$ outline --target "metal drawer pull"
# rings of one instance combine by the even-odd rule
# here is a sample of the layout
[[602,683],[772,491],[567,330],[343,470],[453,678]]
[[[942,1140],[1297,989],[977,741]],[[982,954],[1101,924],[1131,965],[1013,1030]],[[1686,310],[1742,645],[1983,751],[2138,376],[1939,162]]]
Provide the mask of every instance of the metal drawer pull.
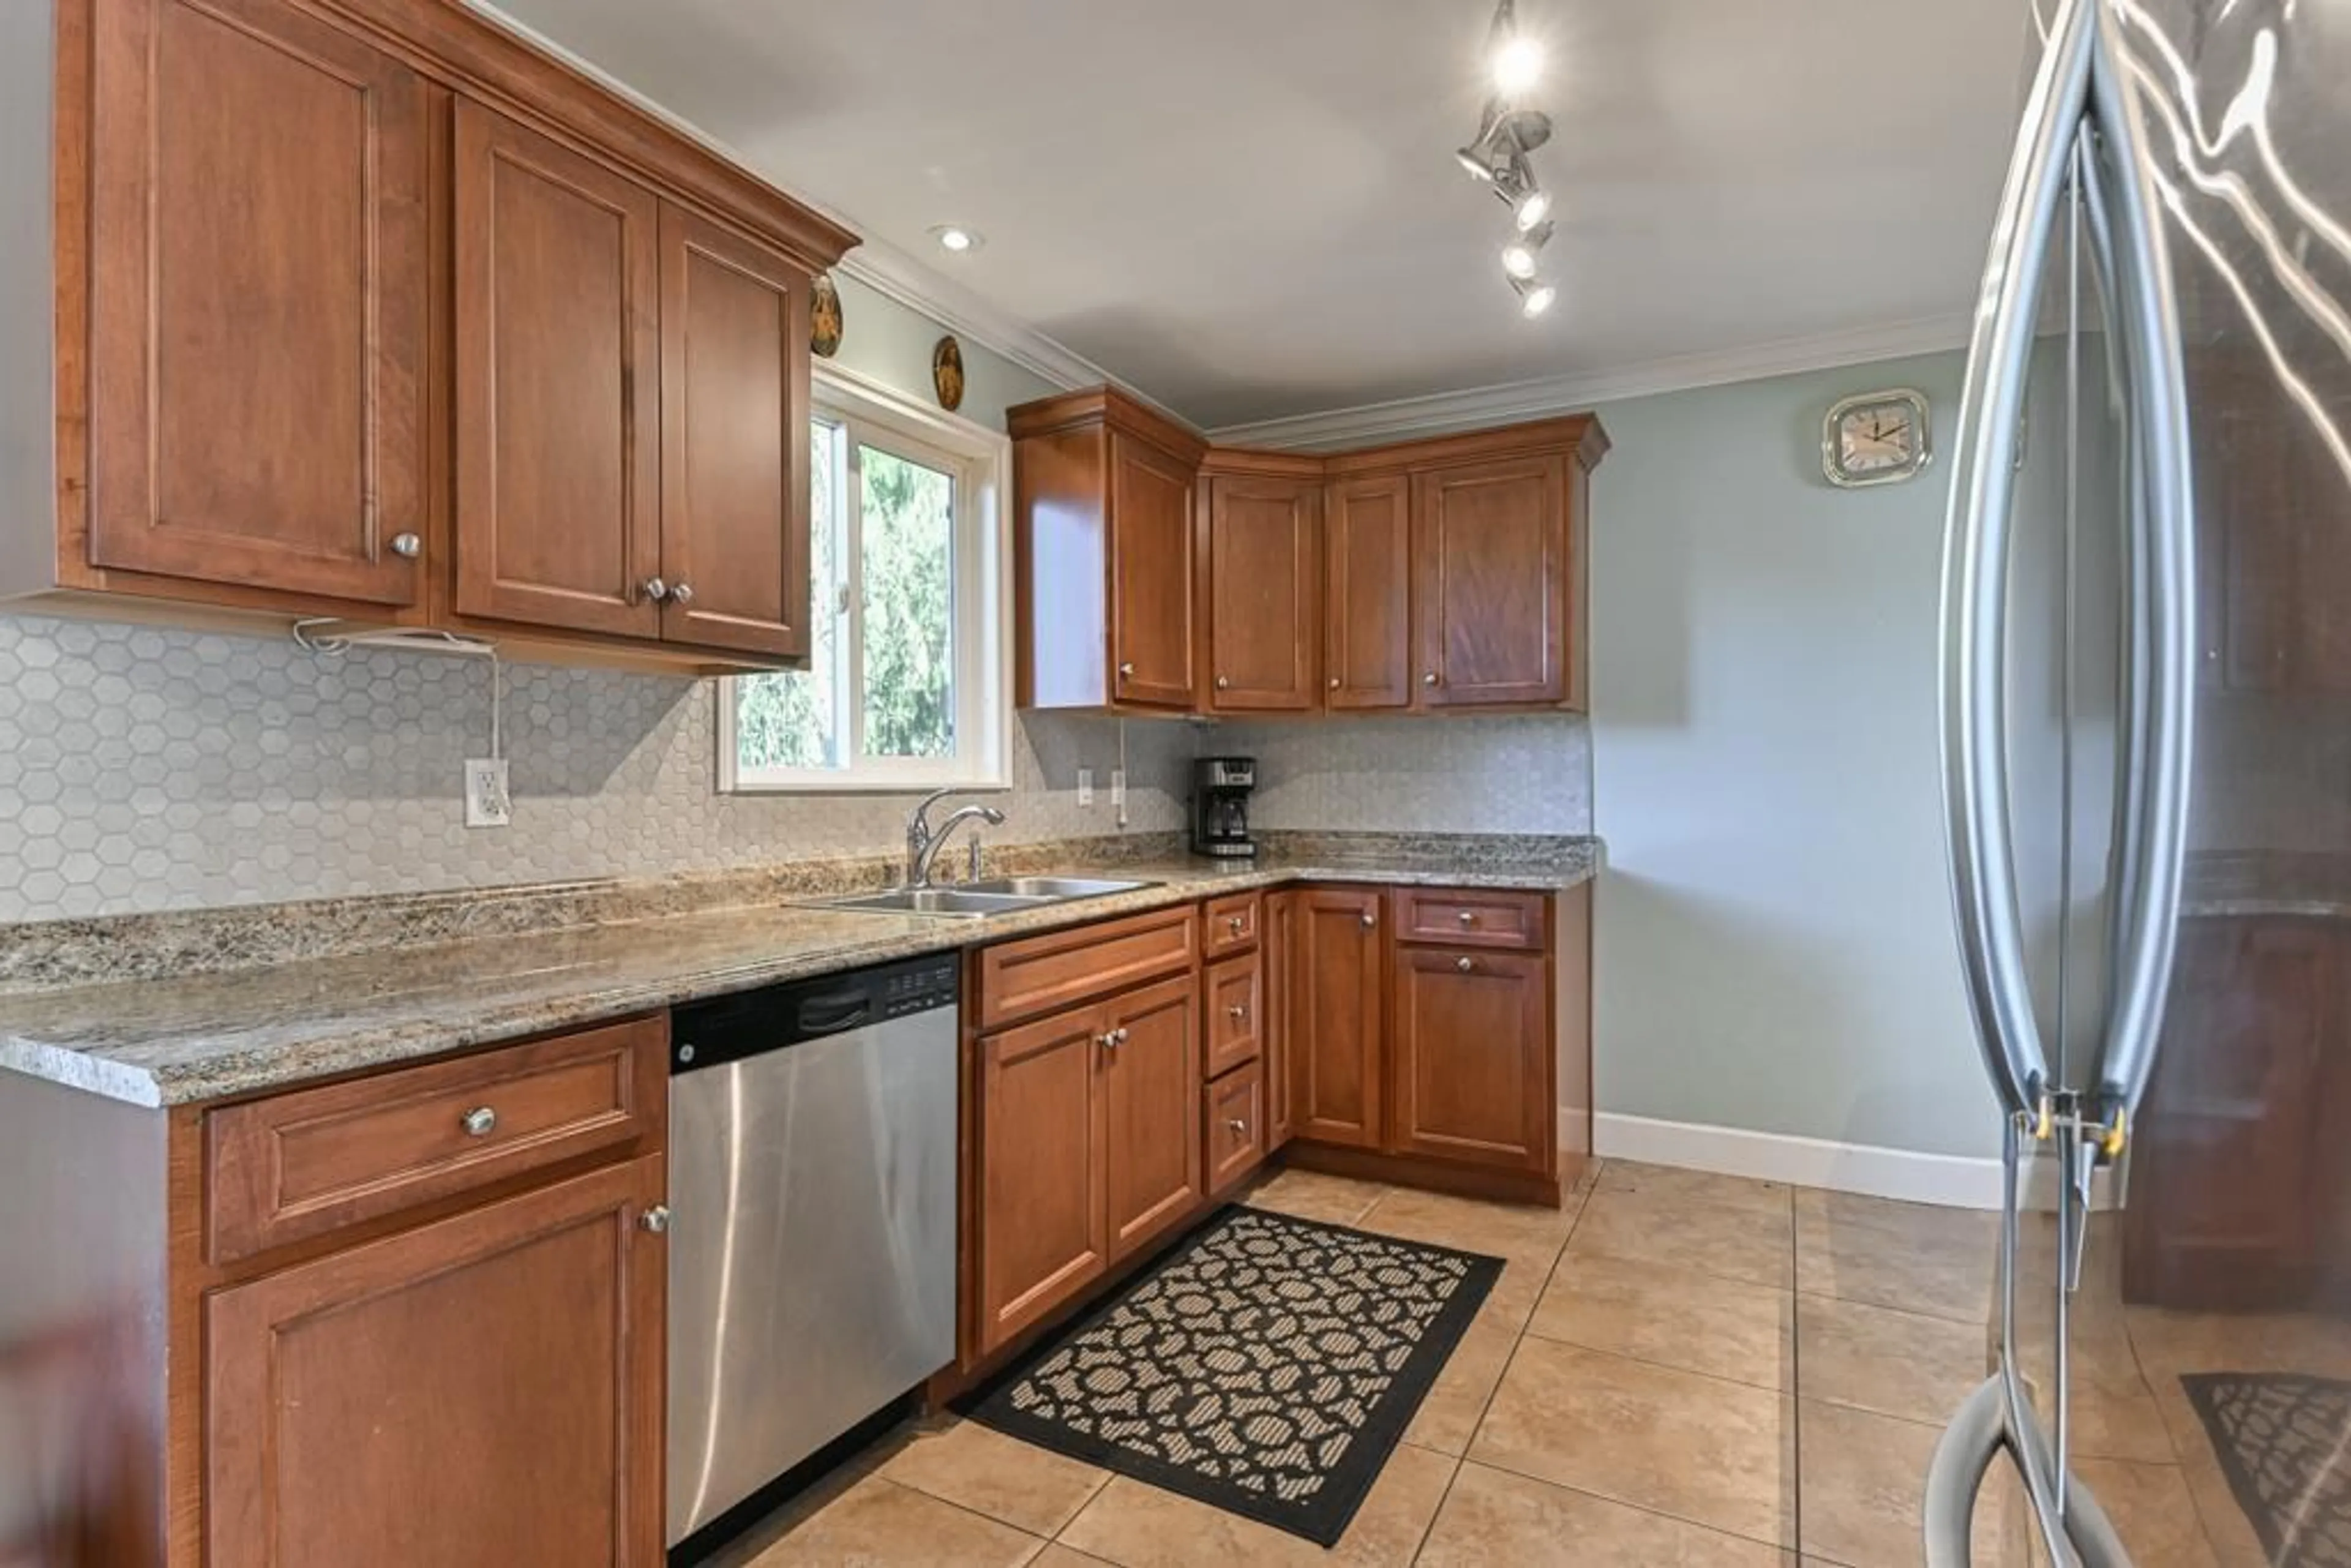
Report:
[[1473,972],[1475,968],[1474,959],[1464,956],[1457,960],[1456,967],[1460,972],[1465,974]]
[[1475,924],[1476,916],[1474,912],[1467,909],[1458,912],[1458,921],[1465,927]]
[[1230,932],[1237,936],[1245,933],[1247,923],[1245,916],[1236,915],[1228,917],[1227,922]]
[[467,1110],[461,1118],[461,1127],[467,1135],[477,1138],[488,1135],[496,1128],[498,1120],[496,1111],[487,1105]]
[[639,1223],[642,1228],[650,1233],[659,1235],[666,1233],[670,1226],[672,1213],[666,1205],[655,1205],[643,1212],[640,1217]]

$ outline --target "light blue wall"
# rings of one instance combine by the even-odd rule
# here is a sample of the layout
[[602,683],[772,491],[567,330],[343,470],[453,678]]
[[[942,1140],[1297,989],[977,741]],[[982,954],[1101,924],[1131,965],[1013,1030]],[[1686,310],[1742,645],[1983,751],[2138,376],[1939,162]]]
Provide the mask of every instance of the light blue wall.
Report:
[[1939,803],[1938,701],[1939,558],[1948,466],[1903,486],[1847,493],[1827,485],[1819,466],[1820,422],[1828,403],[1853,392],[1907,384],[1930,395],[1938,445],[1948,455],[1964,365],[1951,354],[1628,401],[1600,411],[1615,444],[1593,479],[1593,681],[1595,826],[1610,846],[1595,933],[1595,1089],[1600,1112],[1965,1156],[1996,1153],[1999,1123],[1973,1041],[1954,949]]
[[[946,329],[930,318],[883,295],[862,282],[836,272],[835,279],[843,304],[844,326],[841,344],[832,361],[928,402],[935,401],[931,366],[934,347]],[[1053,394],[1061,390],[990,349],[965,340],[960,345],[966,371],[966,394],[958,413],[974,421],[1001,430],[1007,408]]]

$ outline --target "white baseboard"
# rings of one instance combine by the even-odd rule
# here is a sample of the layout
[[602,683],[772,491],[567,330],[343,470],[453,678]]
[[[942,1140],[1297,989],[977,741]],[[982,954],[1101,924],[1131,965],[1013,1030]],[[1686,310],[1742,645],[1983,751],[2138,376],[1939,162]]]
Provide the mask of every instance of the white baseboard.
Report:
[[[1596,1155],[1893,1199],[1980,1209],[1998,1209],[2001,1202],[2001,1171],[1998,1159],[1954,1156],[1600,1112],[1592,1118]],[[2093,1195],[2093,1208],[2115,1207],[2111,1171],[2101,1170]],[[2053,1190],[2046,1181],[2032,1181],[2027,1207],[2053,1207]]]

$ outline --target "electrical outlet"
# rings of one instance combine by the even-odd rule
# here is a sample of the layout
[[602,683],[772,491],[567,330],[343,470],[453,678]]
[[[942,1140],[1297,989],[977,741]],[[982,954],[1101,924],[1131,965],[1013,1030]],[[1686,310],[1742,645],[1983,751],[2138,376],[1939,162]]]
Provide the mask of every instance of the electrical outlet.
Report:
[[1113,808],[1123,811],[1126,803],[1126,775],[1123,768],[1113,769],[1111,778],[1111,796]]
[[1089,767],[1081,767],[1077,769],[1077,804],[1081,808],[1091,807],[1093,803],[1094,789],[1093,785],[1093,770]]
[[510,825],[512,810],[507,762],[503,759],[468,759],[465,765],[465,821],[467,828],[502,828]]

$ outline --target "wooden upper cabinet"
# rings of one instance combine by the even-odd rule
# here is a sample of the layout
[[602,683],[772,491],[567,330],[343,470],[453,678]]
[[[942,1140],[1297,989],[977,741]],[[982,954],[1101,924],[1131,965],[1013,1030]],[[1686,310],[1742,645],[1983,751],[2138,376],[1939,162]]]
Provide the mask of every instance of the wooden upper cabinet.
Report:
[[1399,947],[1395,954],[1392,1152],[1547,1173],[1555,1164],[1549,961],[1544,955],[1430,947]]
[[273,0],[92,0],[88,272],[90,490],[86,566],[387,607],[418,604],[425,581],[418,558],[425,530],[425,364],[429,290],[427,84],[410,68],[305,11]]
[[1217,712],[1303,712],[1322,706],[1317,676],[1322,561],[1321,480],[1311,472],[1301,477],[1211,474],[1205,483],[1208,593],[1207,708]]
[[1557,705],[1568,695],[1566,460],[1556,455],[1507,459],[1421,474],[1415,477],[1413,542],[1415,653],[1419,702],[1428,707],[1498,705]]
[[639,1220],[664,1196],[663,1160],[657,1155],[604,1169],[212,1292],[204,1304],[204,1515],[210,1568],[284,1568],[328,1562],[351,1568],[485,1568],[523,1563],[633,1565],[659,1563],[664,1537],[661,1491],[665,1247]]
[[1195,491],[1204,444],[1197,436],[1110,388],[1021,405],[1007,414],[1015,446],[1015,535],[1019,704],[1025,707],[1189,711],[1195,705],[1201,624],[1195,572]]
[[1371,890],[1316,888],[1296,894],[1293,922],[1287,931],[1287,970],[1281,1031],[1290,1084],[1286,1121],[1297,1139],[1376,1149],[1384,1142],[1384,961],[1382,896]]
[[669,204],[661,213],[663,486],[660,573],[670,590],[662,609],[664,639],[798,659],[810,653],[809,277],[780,256],[732,231]]
[[1395,475],[1331,485],[1325,505],[1323,618],[1324,706],[1332,710],[1400,709],[1412,705],[1410,611],[1411,486],[1405,476]]
[[455,106],[456,608],[460,613],[538,626],[648,639],[660,635],[664,606],[648,589],[663,570],[660,505],[660,201],[653,193],[591,160],[474,103]]
[[1103,1008],[1108,1040],[1104,1054],[1105,1175],[1109,1239],[1113,1262],[1130,1256],[1192,1210],[1204,1193],[1199,1109],[1201,1087],[1198,987],[1188,975],[1117,998]]
[[1140,439],[1113,428],[1109,438],[1110,481],[1111,631],[1113,695],[1120,704],[1181,709],[1193,706],[1196,622],[1192,553],[1194,475],[1188,464]]

